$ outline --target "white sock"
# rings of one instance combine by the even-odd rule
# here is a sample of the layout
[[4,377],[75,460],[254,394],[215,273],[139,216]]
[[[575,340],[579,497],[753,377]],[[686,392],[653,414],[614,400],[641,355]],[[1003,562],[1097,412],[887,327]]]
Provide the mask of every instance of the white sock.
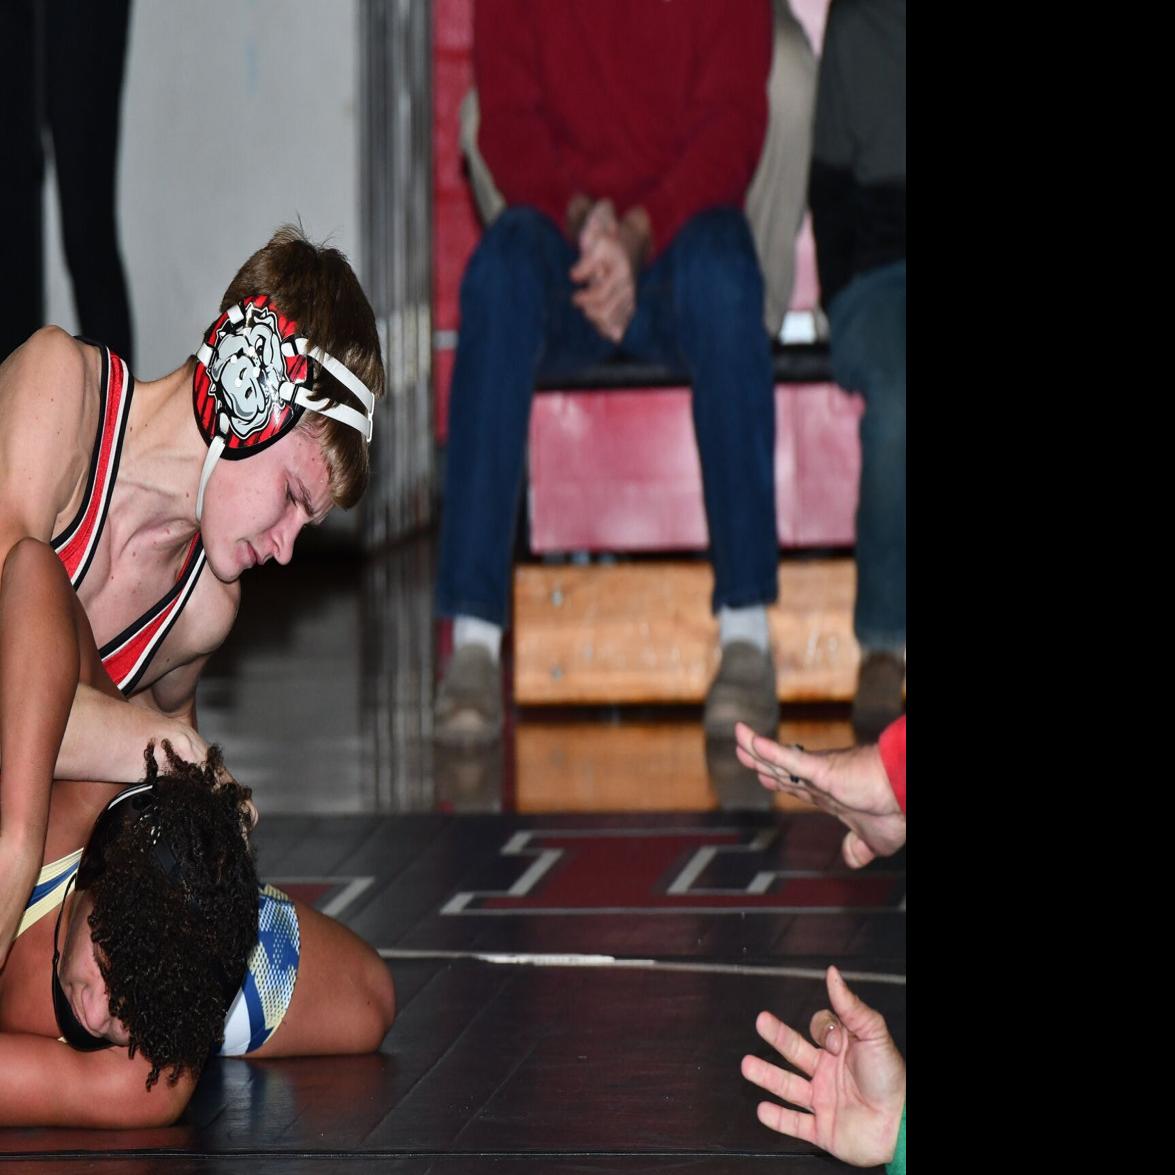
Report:
[[467,645],[480,645],[488,651],[495,662],[499,660],[501,642],[503,630],[501,626],[471,616],[459,615],[454,620],[453,633],[454,649],[458,650]]
[[734,641],[744,641],[752,644],[764,652],[770,651],[770,639],[766,605],[761,604],[738,608],[721,607],[718,613],[720,644],[723,648]]

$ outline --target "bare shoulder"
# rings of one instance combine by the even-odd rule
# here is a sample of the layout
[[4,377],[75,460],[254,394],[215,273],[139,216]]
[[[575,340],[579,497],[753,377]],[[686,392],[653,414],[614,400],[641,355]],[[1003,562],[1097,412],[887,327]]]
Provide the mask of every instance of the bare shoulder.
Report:
[[6,527],[14,518],[37,537],[48,539],[54,519],[67,505],[88,466],[98,408],[91,386],[97,378],[97,358],[93,348],[76,340],[56,326],[47,326],[38,330],[0,365],[0,520]]
[[75,339],[60,327],[49,325],[37,330],[0,365],[0,409],[8,410],[18,405],[54,405],[60,415],[63,410],[80,404],[85,395],[87,378],[91,371],[93,347]]

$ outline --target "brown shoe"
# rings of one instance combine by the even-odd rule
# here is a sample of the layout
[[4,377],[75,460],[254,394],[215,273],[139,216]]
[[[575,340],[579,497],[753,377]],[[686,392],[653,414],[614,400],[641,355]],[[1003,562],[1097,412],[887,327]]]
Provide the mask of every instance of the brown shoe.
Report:
[[903,714],[902,693],[905,674],[905,658],[894,652],[873,651],[865,653],[859,670],[858,685],[852,708],[852,723],[855,736],[860,743],[876,742],[885,728]]
[[438,689],[434,712],[434,739],[443,745],[461,747],[487,746],[498,739],[502,729],[501,672],[499,665],[481,645],[466,645],[454,653]]
[[779,713],[774,665],[770,654],[746,641],[733,641],[723,647],[720,668],[706,696],[703,726],[707,737],[733,740],[735,723],[742,720],[758,733],[773,737],[778,729]]

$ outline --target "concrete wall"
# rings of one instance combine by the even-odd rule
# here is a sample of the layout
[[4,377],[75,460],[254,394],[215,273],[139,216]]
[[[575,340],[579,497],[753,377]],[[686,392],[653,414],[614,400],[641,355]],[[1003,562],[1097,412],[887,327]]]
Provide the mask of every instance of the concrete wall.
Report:
[[[236,268],[282,223],[299,218],[313,239],[329,238],[360,268],[360,229],[358,0],[133,0],[124,96],[119,185],[120,236],[130,291],[136,343],[136,375],[151,380],[174,368],[194,350]],[[51,176],[46,188],[47,318],[73,332],[78,327],[61,248],[56,190]]]

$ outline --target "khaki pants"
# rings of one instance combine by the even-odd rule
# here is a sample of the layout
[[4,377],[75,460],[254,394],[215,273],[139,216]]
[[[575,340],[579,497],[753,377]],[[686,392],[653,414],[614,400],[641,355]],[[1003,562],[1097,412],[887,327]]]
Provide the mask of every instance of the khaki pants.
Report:
[[[765,283],[765,325],[772,338],[779,333],[790,299],[794,280],[795,240],[805,213],[817,73],[816,59],[804,31],[785,0],[774,0],[774,51],[768,82],[768,124],[761,156],[746,196],[744,210],[749,221]],[[460,109],[460,144],[466,157],[478,211],[485,225],[493,221],[506,205],[476,144],[480,116],[475,88],[465,96]]]

